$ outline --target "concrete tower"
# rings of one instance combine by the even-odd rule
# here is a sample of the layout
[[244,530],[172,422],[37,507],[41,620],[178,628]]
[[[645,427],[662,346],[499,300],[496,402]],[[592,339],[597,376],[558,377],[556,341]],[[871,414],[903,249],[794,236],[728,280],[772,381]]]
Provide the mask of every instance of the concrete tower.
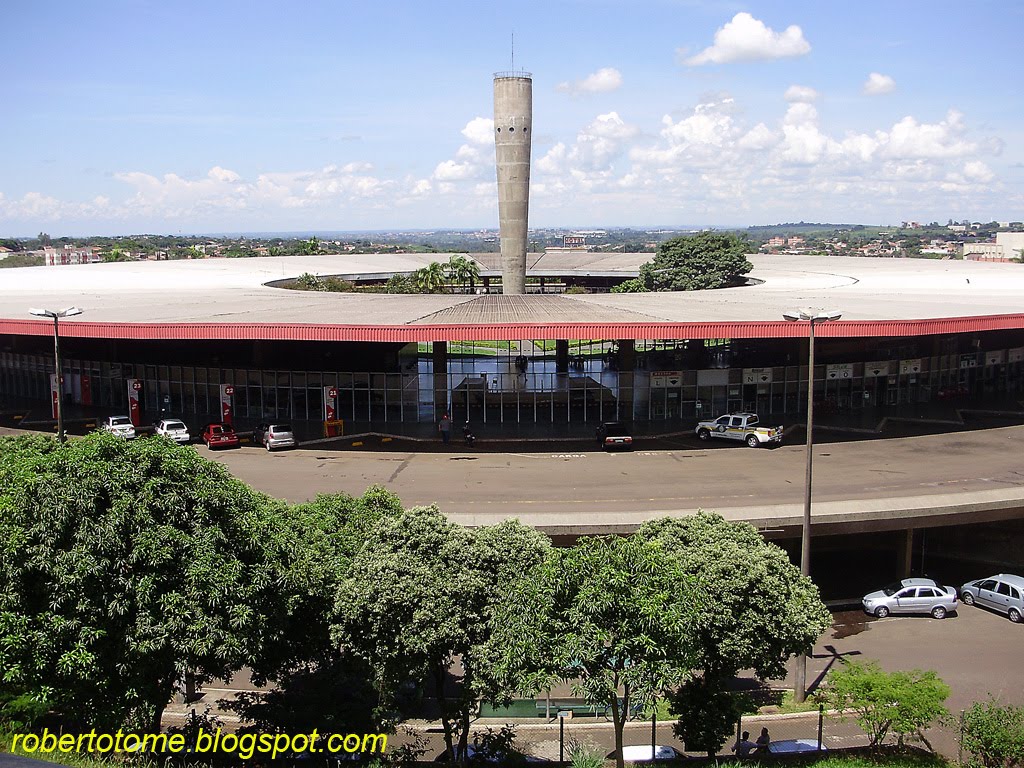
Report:
[[507,294],[524,294],[525,289],[532,123],[532,74],[524,72],[501,72],[494,75],[494,116],[501,260],[502,268],[502,293]]

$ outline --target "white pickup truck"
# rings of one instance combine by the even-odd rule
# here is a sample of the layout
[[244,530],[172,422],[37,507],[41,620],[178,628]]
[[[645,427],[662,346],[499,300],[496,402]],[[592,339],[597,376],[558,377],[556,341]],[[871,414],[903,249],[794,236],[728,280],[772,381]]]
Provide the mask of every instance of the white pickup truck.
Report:
[[699,422],[694,430],[699,440],[706,441],[714,437],[743,441],[750,447],[756,448],[771,443],[781,443],[783,435],[783,426],[770,427],[760,426],[758,416],[752,413],[728,413],[712,420]]

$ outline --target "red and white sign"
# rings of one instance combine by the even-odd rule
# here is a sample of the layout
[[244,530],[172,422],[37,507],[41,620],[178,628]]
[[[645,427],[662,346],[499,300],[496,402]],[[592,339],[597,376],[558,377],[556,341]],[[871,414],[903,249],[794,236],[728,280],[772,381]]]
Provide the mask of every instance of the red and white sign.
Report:
[[127,379],[129,414],[130,419],[135,427],[141,426],[140,395],[140,391],[142,387],[141,381],[137,379]]
[[221,420],[226,424],[232,424],[233,420],[233,411],[232,402],[234,391],[233,385],[229,384],[222,384],[220,387],[221,411]]
[[52,415],[54,419],[58,418],[58,399],[60,396],[58,378],[56,374],[50,374],[51,399],[52,405]]
[[334,387],[324,387],[324,421],[333,421],[336,419],[337,393],[337,389]]

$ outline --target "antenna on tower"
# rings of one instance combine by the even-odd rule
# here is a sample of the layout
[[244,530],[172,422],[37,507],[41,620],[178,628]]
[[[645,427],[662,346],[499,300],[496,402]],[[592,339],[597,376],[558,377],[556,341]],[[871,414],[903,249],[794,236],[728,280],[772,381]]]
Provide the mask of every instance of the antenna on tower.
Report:
[[511,62],[510,69],[514,74],[514,30],[511,34]]

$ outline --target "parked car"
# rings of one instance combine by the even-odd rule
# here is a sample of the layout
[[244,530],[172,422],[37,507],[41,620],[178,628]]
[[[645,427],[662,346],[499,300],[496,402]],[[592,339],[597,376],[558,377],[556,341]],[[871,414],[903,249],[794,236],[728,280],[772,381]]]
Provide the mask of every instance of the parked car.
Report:
[[768,752],[772,754],[785,754],[806,752],[827,751],[826,747],[823,743],[819,745],[818,739],[813,739],[802,738],[797,739],[774,741],[770,742],[768,746]]
[[1024,577],[1009,574],[998,574],[992,577],[967,583],[960,588],[960,599],[967,605],[978,604],[1005,613],[1012,622],[1019,623],[1024,619]]
[[240,443],[239,439],[232,426],[225,423],[212,423],[206,425],[203,429],[201,435],[202,440],[210,449],[217,448],[238,447]]
[[263,445],[268,452],[278,448],[293,447],[297,444],[290,424],[277,424],[261,423],[255,429],[253,435],[254,443]]
[[597,429],[598,445],[605,450],[616,449],[614,448],[632,449],[633,438],[627,425],[622,422],[603,422]]
[[950,612],[955,612],[957,608],[957,594],[954,588],[941,585],[929,578],[907,578],[867,595],[862,599],[863,611],[882,619],[891,614],[929,614],[936,619],[943,619]]
[[161,419],[155,426],[155,434],[167,437],[180,444],[188,444],[191,440],[191,436],[187,427],[181,420],[175,419]]
[[136,436],[136,431],[131,419],[127,416],[120,415],[105,418],[101,424],[100,429],[122,438],[127,439],[134,439]]
[[[684,756],[671,745],[654,745],[652,754],[652,744],[632,745],[622,747],[624,761],[628,763],[662,761],[668,761],[680,759]],[[613,757],[614,753],[608,756]]]

